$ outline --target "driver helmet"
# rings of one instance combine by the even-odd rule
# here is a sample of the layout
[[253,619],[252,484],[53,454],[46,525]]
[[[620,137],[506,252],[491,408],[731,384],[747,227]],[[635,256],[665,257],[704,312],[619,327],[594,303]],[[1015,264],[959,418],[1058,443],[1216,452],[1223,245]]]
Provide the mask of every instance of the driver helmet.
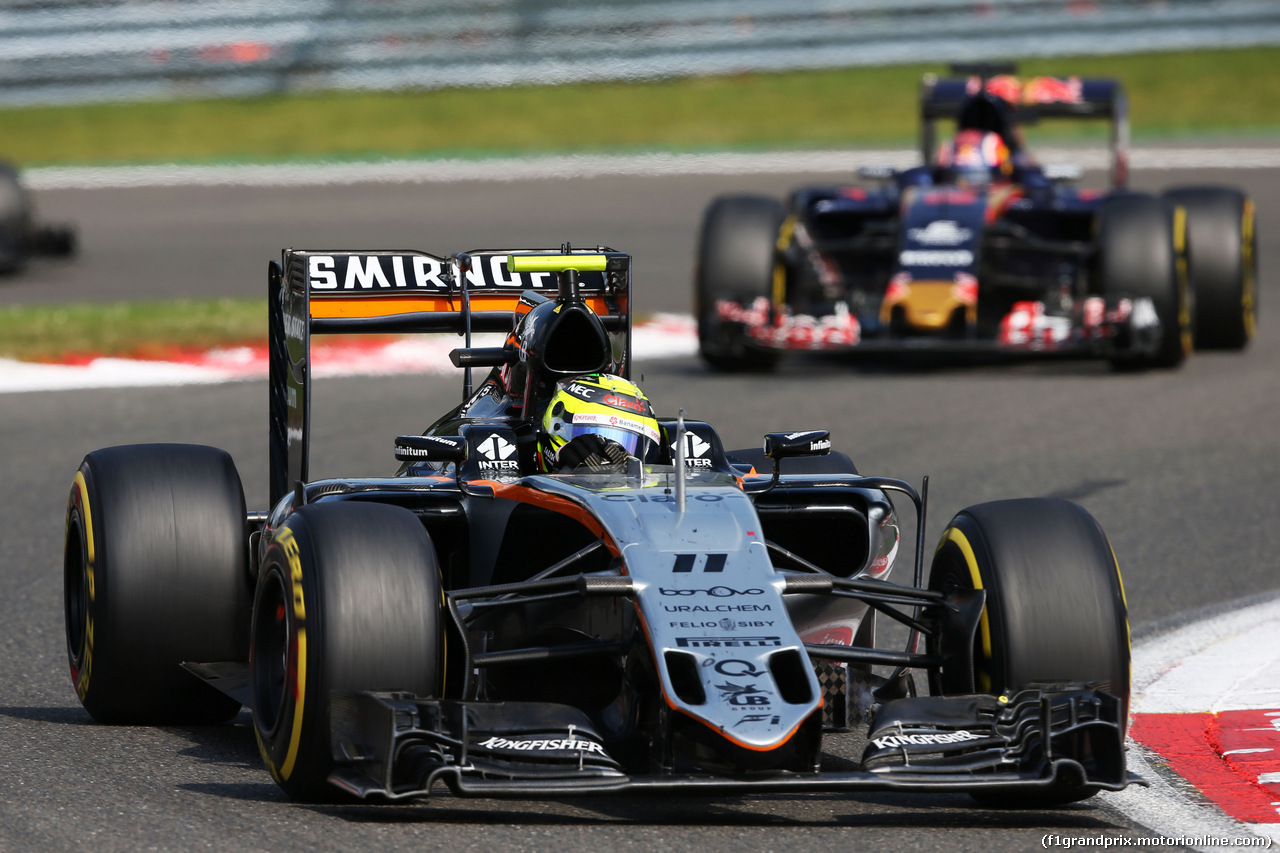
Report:
[[992,179],[1006,178],[1013,172],[1009,148],[998,133],[973,129],[958,131],[952,143],[943,143],[938,153],[938,164],[948,178],[963,186],[980,186],[988,184]]
[[587,443],[604,439],[621,446],[628,456],[644,459],[660,447],[659,425],[649,400],[635,384],[618,376],[606,374],[593,374],[559,382],[555,392],[548,402],[543,419],[539,450],[543,471],[553,470],[570,461],[561,457],[561,452],[572,440],[586,436],[596,436]]

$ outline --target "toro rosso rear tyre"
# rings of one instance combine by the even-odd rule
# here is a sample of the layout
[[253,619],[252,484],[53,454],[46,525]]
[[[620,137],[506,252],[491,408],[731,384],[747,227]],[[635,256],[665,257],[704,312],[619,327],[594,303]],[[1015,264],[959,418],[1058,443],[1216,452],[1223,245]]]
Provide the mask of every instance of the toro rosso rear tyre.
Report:
[[251,683],[254,727],[261,754],[273,778],[292,798],[302,801],[330,801],[341,797],[341,791],[326,780],[334,766],[330,743],[329,706],[331,690],[397,690],[425,697],[439,696],[442,646],[439,613],[442,594],[434,546],[420,522],[405,508],[371,503],[333,502],[306,506],[293,513],[274,534],[260,570],[252,617]]
[[1139,355],[1120,351],[1110,360],[1114,368],[1121,369],[1172,368],[1179,366],[1191,352],[1193,339],[1191,295],[1184,270],[1180,269],[1178,251],[1185,236],[1169,205],[1156,197],[1138,194],[1113,196],[1105,201],[1098,215],[1096,273],[1103,296],[1119,298],[1150,298],[1162,332],[1155,353]]
[[[931,674],[931,692],[944,695],[976,692],[1007,696],[1028,686],[1056,682],[1088,685],[1119,698],[1122,708],[1121,719],[1126,721],[1130,692],[1130,645],[1126,605],[1120,575],[1110,543],[1096,520],[1079,505],[1065,500],[1033,498],[1000,501],[971,506],[956,515],[944,532],[932,563],[929,585],[931,589],[984,589],[987,596],[972,654],[973,671],[939,671]],[[1091,796],[1097,790],[1083,784],[1065,784],[1059,788],[1018,795],[1015,804],[1008,794],[1000,794],[1003,804],[1044,805],[1073,801]]]
[[753,196],[724,196],[714,200],[704,214],[697,257],[694,315],[697,319],[700,355],[712,368],[724,371],[765,371],[775,368],[781,357],[781,353],[753,345],[745,333],[742,323],[724,321],[717,311],[717,303],[723,299],[748,309],[759,299],[770,300],[773,286],[776,241],[785,215],[782,203],[772,198]]
[[1196,348],[1242,350],[1254,336],[1256,301],[1256,239],[1254,231],[1254,207],[1252,201],[1238,190],[1215,187],[1182,187],[1165,192],[1164,198],[1185,213],[1188,278],[1195,300],[1194,332]]
[[223,451],[203,446],[158,444],[112,447],[87,454],[74,480],[67,509],[64,566],[66,632],[72,681],[85,708],[99,722],[129,724],[161,723],[208,724],[226,721],[237,714],[241,705],[181,668],[181,662],[245,661],[248,656],[248,620],[251,601],[245,507],[241,483],[231,457]]

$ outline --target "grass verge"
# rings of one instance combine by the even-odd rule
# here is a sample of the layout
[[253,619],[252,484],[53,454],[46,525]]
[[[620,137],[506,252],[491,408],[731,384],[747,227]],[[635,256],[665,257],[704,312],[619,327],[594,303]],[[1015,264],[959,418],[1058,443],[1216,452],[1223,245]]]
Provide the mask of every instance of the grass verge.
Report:
[[[328,92],[273,97],[0,109],[0,155],[30,167],[39,165],[298,161],[414,157],[472,157],[600,151],[800,148],[839,145],[907,145],[916,139],[918,90],[923,74],[946,72],[942,64],[910,65],[750,74],[644,82],[588,83],[543,87],[381,92]],[[1019,63],[1021,73],[1120,78],[1128,89],[1134,135],[1137,139],[1224,134],[1280,134],[1272,93],[1280,77],[1280,46],[1258,48],[1025,60]]]
[[220,299],[57,305],[26,305],[0,306],[0,357],[28,361],[72,362],[98,355],[143,358],[169,358],[185,352],[196,352],[227,345],[265,345],[267,340],[267,310],[263,299]]

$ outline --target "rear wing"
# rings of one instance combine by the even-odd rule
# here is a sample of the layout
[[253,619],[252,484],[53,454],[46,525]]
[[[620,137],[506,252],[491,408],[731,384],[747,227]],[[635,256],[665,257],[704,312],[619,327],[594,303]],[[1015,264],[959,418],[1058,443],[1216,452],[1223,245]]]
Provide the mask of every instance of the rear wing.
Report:
[[[371,251],[283,250],[281,262],[268,264],[270,501],[273,507],[287,492],[308,481],[311,369],[311,336],[316,334],[417,333],[448,333],[463,337],[461,350],[471,350],[473,333],[509,333],[525,292],[532,291],[552,300],[559,294],[558,272],[544,270],[548,265],[515,263],[516,271],[509,269],[509,256],[556,256],[563,266],[577,269],[576,292],[603,324],[623,376],[630,376],[631,256],[606,249],[576,250],[566,245],[558,249],[480,250],[443,257],[419,251]],[[464,367],[464,395],[471,394],[471,366]],[[480,363],[456,358],[454,364]]]
[[1072,118],[1109,120],[1111,126],[1110,145],[1112,155],[1111,184],[1117,189],[1127,185],[1128,166],[1129,124],[1127,100],[1122,84],[1117,80],[1048,77],[1015,77],[1013,65],[952,65],[951,73],[962,76],[942,78],[926,74],[921,89],[921,151],[925,165],[933,166],[936,160],[937,140],[935,124],[939,119],[958,121],[963,110],[976,98],[986,96],[1000,99],[1008,108],[1006,114],[1012,125],[1031,125],[1045,118]]

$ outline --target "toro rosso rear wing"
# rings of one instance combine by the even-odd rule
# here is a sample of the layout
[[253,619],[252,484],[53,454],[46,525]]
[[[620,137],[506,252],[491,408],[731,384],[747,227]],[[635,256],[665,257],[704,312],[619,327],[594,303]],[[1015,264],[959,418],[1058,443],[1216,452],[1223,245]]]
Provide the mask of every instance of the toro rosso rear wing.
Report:
[[[513,255],[561,255],[565,265],[579,270],[576,287],[586,305],[600,318],[624,373],[630,370],[631,256],[602,248],[578,251],[566,245],[556,249],[479,250],[442,257],[419,251],[380,251],[284,250],[281,262],[270,262],[268,273],[270,425],[270,498],[272,507],[298,483],[308,481],[312,334],[393,333],[449,333],[461,336],[463,349],[470,349],[472,333],[510,333],[522,295],[530,290],[552,299],[559,292],[556,272],[510,270],[507,258]],[[464,393],[470,394],[470,366],[466,366]]]
[[1008,107],[1007,116],[1012,125],[1034,124],[1043,118],[1076,118],[1109,120],[1111,124],[1110,144],[1112,155],[1111,182],[1113,187],[1122,188],[1127,184],[1129,131],[1127,97],[1119,80],[1047,77],[1014,77],[1014,65],[952,65],[951,73],[962,76],[944,78],[928,75],[924,78],[921,94],[921,149],[924,163],[931,166],[935,163],[937,143],[935,124],[938,119],[957,120],[968,103],[983,93],[1000,100]]

